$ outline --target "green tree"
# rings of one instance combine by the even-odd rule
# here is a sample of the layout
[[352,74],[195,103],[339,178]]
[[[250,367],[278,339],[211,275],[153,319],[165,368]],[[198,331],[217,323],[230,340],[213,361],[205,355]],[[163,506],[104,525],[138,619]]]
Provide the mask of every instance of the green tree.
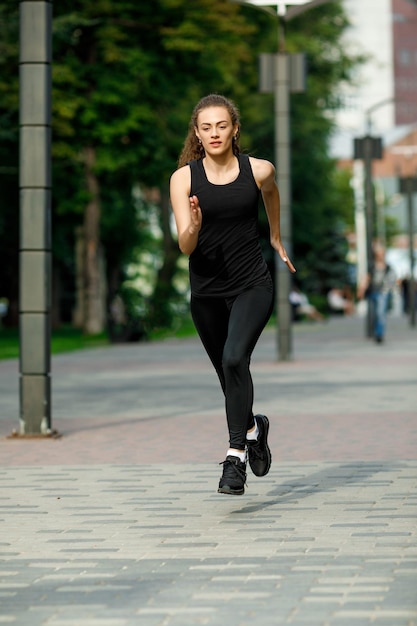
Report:
[[[164,253],[151,308],[156,323],[168,323],[168,304],[173,295],[173,278],[179,253],[170,229],[167,183],[175,165],[180,144],[178,129],[186,126],[185,115],[190,116],[190,103],[206,91],[221,85],[231,91],[234,78],[233,69],[249,58],[249,48],[242,37],[253,29],[237,16],[237,8],[229,3],[211,0],[188,3],[178,0],[161,0],[151,3],[97,1],[93,2],[61,2],[56,5],[54,23],[54,150],[56,169],[66,173],[69,182],[77,191],[69,195],[57,197],[57,211],[83,216],[82,230],[84,255],[83,265],[84,303],[84,327],[87,332],[98,332],[103,322],[101,314],[100,251],[105,245],[105,256],[113,290],[118,289],[115,267],[123,265],[123,254],[139,243],[128,237],[122,222],[129,225],[133,218],[130,194],[135,182],[160,188],[160,223],[163,234]],[[138,233],[138,229],[128,228],[128,233]],[[222,63],[227,55],[230,63]]]
[[294,252],[301,278],[308,290],[325,292],[336,283],[348,283],[347,242],[345,236],[346,227],[353,225],[353,193],[346,180],[338,175],[336,162],[329,157],[328,145],[334,125],[331,113],[339,106],[338,87],[343,81],[349,81],[352,70],[363,58],[347,55],[341,37],[349,23],[341,2],[332,2],[311,11],[311,15],[303,14],[291,23],[290,47],[304,50],[307,56],[308,76],[306,93],[292,97],[292,120],[293,178]]
[[[243,122],[242,146],[253,155],[273,160],[273,98],[257,93],[258,53],[276,51],[276,21],[260,11],[221,0],[157,0],[139,3],[135,0],[62,0],[54,5],[53,42],[53,251],[56,283],[72,295],[76,281],[81,324],[87,333],[99,332],[105,322],[104,292],[108,301],[124,287],[128,268],[145,248],[155,250],[156,243],[144,203],[139,210],[133,191],[140,185],[145,196],[150,189],[159,200],[151,204],[162,234],[155,285],[148,311],[152,325],[169,325],[176,296],[175,277],[178,270],[179,251],[172,229],[167,186],[185,135],[192,108],[200,97],[212,91],[224,93],[240,106]],[[323,253],[333,248],[334,232],[340,232],[346,217],[346,189],[338,183],[333,162],[328,157],[327,143],[333,125],[326,112],[337,104],[337,84],[347,78],[356,61],[345,54],[339,40],[348,23],[339,2],[333,2],[292,21],[286,41],[290,50],[306,50],[309,61],[308,92],[292,98],[294,252],[300,276],[323,289],[335,262],[322,263]],[[18,6],[13,0],[5,0],[0,8],[1,41],[0,46],[0,185],[9,192],[10,202],[2,214],[1,255],[6,241],[15,250],[13,263],[10,248],[4,262],[17,276],[17,230],[18,81],[17,76]],[[66,297],[67,309],[72,308],[71,297]],[[335,252],[338,259],[344,254]]]
[[0,195],[1,199],[0,222],[0,298],[7,298],[9,305],[9,311],[5,322],[10,325],[16,325],[18,317],[18,261],[19,239],[18,216],[18,165],[19,161],[18,138],[18,73],[17,69],[19,20],[16,8],[11,6],[11,2],[0,3]]
[[[306,291],[324,293],[336,283],[347,283],[349,279],[346,255],[348,246],[345,235],[347,227],[353,225],[353,194],[347,178],[338,172],[336,161],[329,156],[329,141],[334,128],[332,113],[339,106],[338,87],[342,82],[351,80],[351,74],[364,57],[348,55],[343,45],[342,36],[349,23],[341,1],[335,1],[309,10],[289,22],[286,34],[286,47],[288,52],[305,52],[307,61],[307,88],[304,93],[291,95],[291,151],[293,259],[297,269],[296,279]],[[253,112],[255,126],[249,132],[259,155],[274,160],[273,144],[271,139],[274,135],[273,122],[274,117],[272,96],[253,96],[257,111]],[[277,48],[277,24],[271,19],[266,23],[263,15],[264,52],[274,52]],[[252,15],[259,12],[252,9],[244,9]],[[260,112],[264,113],[264,119],[259,118]],[[266,254],[271,254],[267,246]],[[272,257],[270,263],[273,269]]]

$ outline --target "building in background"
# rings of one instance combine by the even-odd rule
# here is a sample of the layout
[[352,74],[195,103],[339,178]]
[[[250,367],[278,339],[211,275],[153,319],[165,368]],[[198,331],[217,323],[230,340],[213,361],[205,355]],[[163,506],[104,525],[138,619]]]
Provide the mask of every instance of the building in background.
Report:
[[393,58],[394,90],[395,106],[395,122],[397,126],[417,123],[417,0],[392,0],[392,8]]
[[[330,146],[332,155],[340,161],[341,165],[351,167],[357,206],[357,232],[358,274],[365,272],[364,250],[363,187],[363,173],[360,162],[353,162],[353,151],[354,139],[369,134],[382,138],[384,149],[383,160],[373,162],[373,174],[376,192],[379,229],[378,233],[383,237],[384,214],[395,218],[403,235],[399,237],[390,253],[393,259],[406,257],[408,220],[407,215],[407,199],[399,194],[399,176],[417,176],[417,0],[342,0],[352,25],[345,35],[345,45],[348,52],[366,54],[367,62],[358,68],[354,85],[342,85],[340,92],[342,107],[335,117],[336,127]],[[396,269],[402,275],[407,274],[407,260]],[[414,205],[417,212],[417,195],[414,195]]]
[[366,55],[368,61],[357,69],[354,85],[342,85],[340,91],[341,109],[336,115],[336,130],[331,145],[332,154],[339,158],[351,158],[352,154],[353,139],[366,133],[368,120],[370,121],[372,133],[383,136],[385,141],[395,140],[398,135],[407,132],[406,127],[417,123],[417,0],[342,0],[352,25],[345,34],[344,41],[347,51]]

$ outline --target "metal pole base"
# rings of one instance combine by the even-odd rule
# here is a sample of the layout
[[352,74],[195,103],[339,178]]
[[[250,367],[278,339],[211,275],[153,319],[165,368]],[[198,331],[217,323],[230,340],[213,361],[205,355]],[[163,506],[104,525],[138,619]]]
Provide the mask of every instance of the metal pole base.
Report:
[[26,434],[19,433],[14,429],[11,434],[5,437],[9,440],[24,439],[33,439],[38,440],[53,439],[57,439],[63,437],[58,431],[54,430],[47,433],[30,433]]

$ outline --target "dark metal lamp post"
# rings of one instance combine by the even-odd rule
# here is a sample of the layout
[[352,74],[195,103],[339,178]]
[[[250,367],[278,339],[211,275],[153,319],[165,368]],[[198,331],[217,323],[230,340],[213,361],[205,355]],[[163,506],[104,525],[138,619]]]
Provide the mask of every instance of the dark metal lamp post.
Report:
[[[285,34],[284,23],[308,10],[331,0],[276,0],[272,2],[265,0],[230,0],[240,4],[252,6],[264,10],[278,18],[278,50],[276,54],[262,54],[260,68],[260,91],[264,93],[274,92],[275,128],[275,161],[281,201],[281,237],[284,246],[291,259],[292,253],[291,183],[290,162],[291,158],[290,137],[290,107],[289,96],[290,92],[301,92],[305,90],[305,63],[303,54],[287,55],[285,48]],[[275,257],[276,271],[277,317],[277,336],[279,360],[284,361],[291,360],[293,355],[292,342],[292,323],[289,297],[291,286],[291,276],[286,266],[281,263],[277,253]]]
[[20,419],[19,436],[49,436],[51,431],[50,333],[51,281],[51,240],[50,215],[51,193],[51,118],[52,2],[47,0],[22,0],[20,4],[20,157],[19,180],[20,196],[19,307],[20,347]]

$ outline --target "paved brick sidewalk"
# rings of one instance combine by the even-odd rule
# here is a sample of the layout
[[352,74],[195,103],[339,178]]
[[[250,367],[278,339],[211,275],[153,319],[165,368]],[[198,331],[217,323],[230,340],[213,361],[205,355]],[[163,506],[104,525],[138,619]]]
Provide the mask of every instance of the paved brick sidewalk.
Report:
[[284,624],[299,626],[361,626],[368,623],[389,626],[415,626],[417,622],[416,582],[417,578],[417,463],[401,461],[338,463],[278,463],[265,480],[251,477],[244,497],[227,497],[215,493],[213,487],[218,478],[218,469],[210,464],[194,465],[120,465],[15,467],[1,470],[2,497],[0,507],[2,530],[0,588],[2,608],[0,623],[36,626],[182,626],[201,625],[272,626]]
[[[18,424],[18,375],[16,362],[0,361],[0,457],[6,465],[39,464],[196,462],[221,461],[228,443],[223,402],[217,378],[197,339],[189,340],[119,346],[57,356],[53,360],[53,426],[63,435],[62,439],[51,441],[10,441],[5,439]],[[328,323],[296,326],[294,330],[294,361],[287,363],[277,362],[274,330],[265,331],[254,355],[252,368],[255,387],[255,412],[266,412],[271,421],[270,442],[275,461],[415,459],[417,446],[417,329],[410,329],[405,319],[390,319],[387,344],[380,346],[364,338],[364,320],[354,319],[333,319]]]
[[17,362],[0,362],[0,559],[0,622],[24,626],[219,626],[230,623],[236,626],[362,626],[369,623],[387,626],[417,626],[417,392],[417,329],[410,329],[404,319],[390,319],[386,344],[379,346],[364,338],[364,321],[352,318],[294,328],[295,358],[291,363],[277,363],[273,330],[265,332],[253,358],[257,410],[270,415],[273,462],[270,474],[261,480],[249,475],[244,497],[223,496],[216,493],[226,442],[224,414],[218,383],[197,340],[118,346],[56,357],[53,361],[53,425],[64,436],[55,440],[12,440],[5,438],[17,424]]

